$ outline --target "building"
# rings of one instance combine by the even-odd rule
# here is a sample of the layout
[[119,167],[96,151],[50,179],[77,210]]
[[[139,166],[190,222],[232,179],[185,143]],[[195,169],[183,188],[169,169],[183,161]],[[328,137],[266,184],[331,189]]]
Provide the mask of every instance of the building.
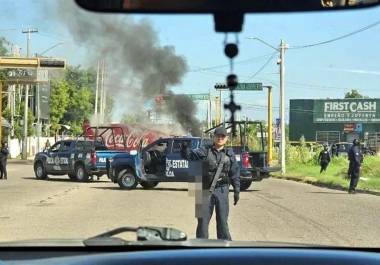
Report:
[[356,138],[366,142],[369,146],[376,146],[377,150],[380,146],[380,99],[295,99],[290,101],[289,128],[289,141],[298,141],[303,135],[306,141],[315,142],[327,142],[331,143],[344,141],[351,142]]

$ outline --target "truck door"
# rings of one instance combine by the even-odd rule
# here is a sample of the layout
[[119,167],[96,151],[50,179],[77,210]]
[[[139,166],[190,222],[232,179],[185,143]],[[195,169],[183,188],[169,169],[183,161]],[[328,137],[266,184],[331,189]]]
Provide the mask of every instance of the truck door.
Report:
[[70,171],[70,167],[69,160],[70,162],[71,149],[72,149],[74,144],[76,144],[72,141],[64,141],[60,147],[60,149],[58,153],[59,159],[59,165],[61,169],[61,171],[68,173]]
[[170,141],[166,139],[162,139],[164,140],[159,140],[157,141],[152,145],[144,149],[143,159],[144,169],[145,169],[145,173],[155,175],[160,177],[164,175],[166,158],[169,148],[169,143]]
[[197,148],[199,143],[195,140],[189,139],[174,139],[171,151],[166,157],[166,161],[165,176],[168,178],[173,178],[173,181],[178,181],[189,182],[189,161],[181,157],[181,147],[184,142],[193,149]]
[[47,158],[45,167],[47,172],[56,172],[56,163],[58,158],[58,154],[62,144],[62,141],[58,141],[60,142],[56,142],[48,151],[48,156]]

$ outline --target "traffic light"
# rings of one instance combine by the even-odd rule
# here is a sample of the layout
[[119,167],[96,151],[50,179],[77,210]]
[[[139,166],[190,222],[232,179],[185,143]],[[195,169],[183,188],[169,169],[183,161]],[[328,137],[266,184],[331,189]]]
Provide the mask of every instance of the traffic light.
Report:
[[65,60],[60,59],[46,58],[40,58],[39,61],[39,67],[44,68],[61,68],[61,69],[66,67],[66,63]]
[[214,86],[215,89],[227,89],[228,88],[226,84],[224,83],[216,83]]

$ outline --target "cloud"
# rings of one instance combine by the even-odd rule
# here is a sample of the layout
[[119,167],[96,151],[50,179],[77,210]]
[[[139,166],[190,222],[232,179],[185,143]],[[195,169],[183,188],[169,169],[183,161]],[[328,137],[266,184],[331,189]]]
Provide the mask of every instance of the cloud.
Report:
[[335,68],[324,68],[324,70],[340,72],[354,73],[359,74],[376,75],[380,76],[380,71],[365,70],[361,69],[353,69]]

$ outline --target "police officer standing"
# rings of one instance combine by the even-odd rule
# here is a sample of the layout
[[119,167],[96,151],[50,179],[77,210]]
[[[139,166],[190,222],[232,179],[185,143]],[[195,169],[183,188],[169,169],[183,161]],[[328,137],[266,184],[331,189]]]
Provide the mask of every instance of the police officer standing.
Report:
[[332,157],[337,156],[337,145],[334,143],[331,148],[331,155]]
[[355,192],[356,187],[358,183],[360,175],[360,171],[361,165],[363,161],[363,156],[362,152],[360,148],[360,144],[359,140],[355,139],[354,138],[353,144],[348,153],[349,164],[349,168],[348,173],[351,179],[350,180],[350,184],[348,192],[353,195]]
[[209,223],[215,207],[216,217],[217,239],[231,240],[228,224],[229,206],[229,187],[231,183],[234,190],[234,205],[236,205],[239,200],[240,186],[240,170],[235,157],[234,153],[231,148],[226,148],[225,145],[228,139],[227,130],[223,127],[219,127],[215,129],[214,134],[213,145],[208,147],[202,147],[198,149],[192,150],[186,145],[183,145],[181,152],[183,157],[189,160],[203,160],[207,162],[208,166],[208,172],[206,176],[202,176],[206,181],[207,195],[202,207],[205,209],[201,217],[198,217],[198,223],[196,233],[196,238],[208,238],[209,234],[208,231]]
[[326,171],[327,167],[331,160],[329,151],[328,150],[328,146],[326,145],[324,145],[324,149],[320,152],[318,159],[319,162],[321,167],[320,172],[321,174],[324,171]]
[[0,157],[1,161],[0,166],[0,178],[3,179],[7,179],[7,160],[9,153],[8,146],[7,142],[4,142],[0,151]]

